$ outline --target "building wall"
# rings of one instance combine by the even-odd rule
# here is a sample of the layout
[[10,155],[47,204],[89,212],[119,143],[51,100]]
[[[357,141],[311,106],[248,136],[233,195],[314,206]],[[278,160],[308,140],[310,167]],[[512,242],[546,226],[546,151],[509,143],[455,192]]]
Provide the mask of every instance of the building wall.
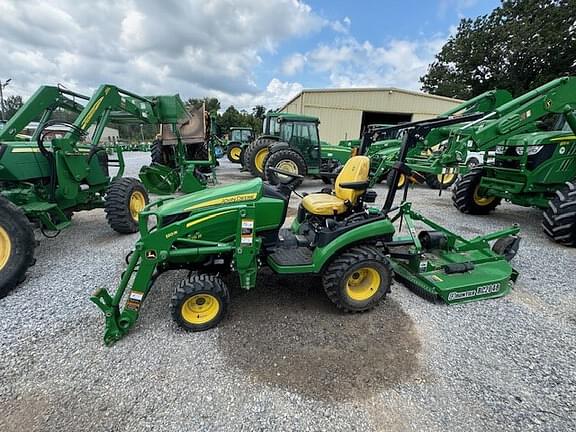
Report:
[[282,108],[283,111],[315,116],[320,119],[320,134],[321,140],[335,144],[344,139],[354,139],[359,138],[363,112],[368,111],[388,113],[411,114],[413,121],[430,118],[448,110],[458,104],[461,101],[447,98],[441,98],[424,94],[400,91],[395,89],[371,89],[365,90],[360,89],[348,91],[305,91]]

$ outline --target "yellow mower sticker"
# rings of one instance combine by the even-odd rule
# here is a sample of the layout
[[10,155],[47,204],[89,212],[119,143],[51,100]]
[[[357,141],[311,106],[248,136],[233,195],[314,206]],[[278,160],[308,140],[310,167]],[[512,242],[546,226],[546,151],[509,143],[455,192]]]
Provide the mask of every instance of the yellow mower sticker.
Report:
[[258,193],[247,193],[249,194],[244,194],[232,196],[224,197],[220,198],[193,205],[183,210],[185,211],[189,211],[194,209],[212,206],[224,204],[234,203],[247,201],[256,199]]

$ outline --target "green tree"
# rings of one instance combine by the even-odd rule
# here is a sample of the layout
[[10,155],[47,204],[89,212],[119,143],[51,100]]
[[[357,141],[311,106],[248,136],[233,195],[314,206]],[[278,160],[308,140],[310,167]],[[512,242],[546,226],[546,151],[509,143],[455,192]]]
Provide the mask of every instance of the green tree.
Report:
[[503,0],[501,5],[491,13],[474,19],[464,19],[460,21],[456,34],[449,39],[428,69],[427,74],[420,78],[423,90],[435,94],[466,99],[495,88],[507,89],[517,96],[562,75],[576,72],[576,0]]
[[221,106],[220,102],[217,98],[211,97],[205,97],[201,99],[195,98],[189,98],[186,102],[187,105],[197,109],[201,107],[204,103],[208,112],[216,112],[220,110]]
[[5,120],[9,120],[20,108],[23,104],[22,97],[18,95],[12,95],[4,99],[4,116]]

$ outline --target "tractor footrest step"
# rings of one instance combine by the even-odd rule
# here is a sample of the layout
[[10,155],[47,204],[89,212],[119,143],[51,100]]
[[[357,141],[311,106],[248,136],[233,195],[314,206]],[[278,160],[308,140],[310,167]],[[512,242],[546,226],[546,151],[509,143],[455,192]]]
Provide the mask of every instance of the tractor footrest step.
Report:
[[290,229],[284,228],[279,230],[279,234],[278,235],[279,239],[282,243],[282,247],[287,249],[288,248],[306,247],[309,246],[309,241],[305,236],[301,235],[294,234]]
[[278,248],[274,253],[269,256],[269,260],[273,261],[277,264],[283,266],[288,266],[309,265],[313,263],[312,258],[313,251],[306,247],[299,247],[297,248]]

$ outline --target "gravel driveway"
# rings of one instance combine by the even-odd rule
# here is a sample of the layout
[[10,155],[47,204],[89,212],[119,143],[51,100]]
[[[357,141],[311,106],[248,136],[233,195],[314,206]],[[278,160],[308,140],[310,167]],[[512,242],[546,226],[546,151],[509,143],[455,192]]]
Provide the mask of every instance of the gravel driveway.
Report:
[[[201,333],[181,332],[170,318],[168,304],[173,288],[186,273],[174,272],[160,276],[145,304],[138,324],[127,337],[109,349],[102,344],[103,315],[87,298],[96,287],[114,289],[125,266],[124,259],[139,235],[121,236],[108,229],[102,209],[75,214],[73,226],[55,239],[41,239],[36,252],[37,264],[30,269],[27,280],[0,303],[0,431],[241,431],[263,430],[326,431],[416,430],[421,431],[576,430],[576,251],[551,243],[540,230],[541,211],[504,204],[490,217],[461,215],[451,204],[450,196],[418,186],[408,195],[416,209],[468,237],[520,222],[524,239],[515,264],[521,275],[514,291],[506,298],[455,306],[432,304],[396,283],[386,302],[369,314],[343,315],[326,298],[316,277],[284,278],[262,271],[257,289],[247,292],[233,289],[230,315],[217,329]],[[218,172],[222,183],[249,178],[224,161]],[[146,153],[127,154],[129,174],[136,175],[139,166],[149,161]],[[319,190],[322,182],[306,180],[302,191]],[[386,186],[377,186],[379,204],[383,203]],[[290,214],[294,214],[299,199],[294,199]]]

